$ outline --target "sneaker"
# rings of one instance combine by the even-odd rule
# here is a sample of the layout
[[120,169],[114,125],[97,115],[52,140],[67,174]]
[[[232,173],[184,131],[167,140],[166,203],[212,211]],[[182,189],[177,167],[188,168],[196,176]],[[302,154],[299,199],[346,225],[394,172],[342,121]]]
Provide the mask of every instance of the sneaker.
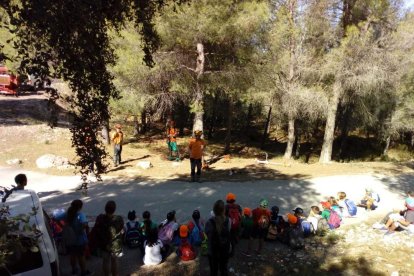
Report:
[[377,229],[381,230],[385,228],[386,228],[385,225],[386,224],[380,223],[375,223],[372,227],[373,229]]

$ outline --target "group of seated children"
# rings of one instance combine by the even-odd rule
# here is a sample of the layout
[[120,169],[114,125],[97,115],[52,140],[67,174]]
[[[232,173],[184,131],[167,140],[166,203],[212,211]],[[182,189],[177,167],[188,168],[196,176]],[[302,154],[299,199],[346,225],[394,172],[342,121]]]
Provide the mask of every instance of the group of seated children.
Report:
[[180,226],[176,221],[176,212],[172,211],[168,212],[166,219],[158,225],[151,220],[150,211],[145,211],[142,216],[143,220],[140,222],[137,221],[136,211],[132,211],[128,212],[128,221],[125,225],[124,230],[124,243],[130,248],[139,248],[143,257],[143,263],[146,265],[156,265],[162,262],[168,255],[174,246],[177,247],[177,255],[184,261],[196,259],[196,252],[194,246],[201,246],[201,249],[205,248],[205,244],[201,245],[204,239],[205,241],[204,222],[201,218],[199,210],[194,210],[191,220],[186,224]]
[[383,218],[381,222],[374,224],[373,227],[374,228],[387,231],[384,235],[391,235],[397,231],[406,230],[410,232],[410,233],[414,233],[414,191],[408,191],[407,196],[404,202],[404,210],[395,210],[389,213]]

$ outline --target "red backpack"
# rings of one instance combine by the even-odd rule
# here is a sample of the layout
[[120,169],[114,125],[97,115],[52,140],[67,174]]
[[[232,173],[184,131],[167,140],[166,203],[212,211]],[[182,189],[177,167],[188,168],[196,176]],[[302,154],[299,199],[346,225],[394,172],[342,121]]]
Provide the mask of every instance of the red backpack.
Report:
[[194,260],[196,256],[194,251],[192,247],[189,242],[184,242],[179,248],[179,252],[181,260],[183,261],[187,261]]
[[230,204],[232,205],[228,205],[228,215],[231,220],[231,230],[237,230],[240,228],[241,222],[241,218],[239,206],[235,204]]

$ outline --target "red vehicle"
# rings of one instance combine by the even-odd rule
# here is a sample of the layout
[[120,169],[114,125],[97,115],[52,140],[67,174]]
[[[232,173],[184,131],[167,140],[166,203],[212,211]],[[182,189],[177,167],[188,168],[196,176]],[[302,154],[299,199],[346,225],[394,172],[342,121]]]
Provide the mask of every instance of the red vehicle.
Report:
[[0,94],[9,94],[17,96],[17,91],[18,85],[17,78],[14,74],[10,74],[8,71],[7,67],[3,65],[0,65]]

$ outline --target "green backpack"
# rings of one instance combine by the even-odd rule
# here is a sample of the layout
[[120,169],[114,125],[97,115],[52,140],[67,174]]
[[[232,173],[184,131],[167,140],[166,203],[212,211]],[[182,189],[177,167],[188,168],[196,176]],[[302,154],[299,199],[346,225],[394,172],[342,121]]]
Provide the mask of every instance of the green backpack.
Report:
[[200,249],[202,257],[203,256],[207,256],[208,254],[208,239],[207,235],[203,232],[203,240],[202,240]]

